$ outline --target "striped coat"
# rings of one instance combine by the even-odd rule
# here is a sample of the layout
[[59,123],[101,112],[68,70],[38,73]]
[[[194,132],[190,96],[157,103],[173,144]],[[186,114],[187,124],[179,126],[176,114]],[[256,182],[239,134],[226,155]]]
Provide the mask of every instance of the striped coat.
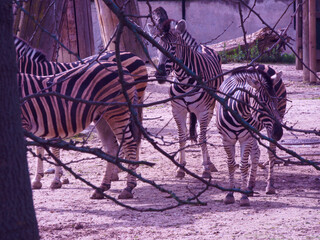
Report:
[[[285,90],[284,85],[277,85],[281,81],[281,74],[268,75],[264,70],[266,69],[261,66],[254,69],[246,69],[233,72],[231,76],[223,82],[220,88],[220,96],[224,97],[226,105],[233,111],[239,114],[245,122],[260,131],[265,127],[269,137],[278,140],[282,137],[283,131],[280,123],[283,117],[285,106],[285,99],[280,98],[285,94]],[[241,190],[251,190],[254,188],[257,168],[260,152],[257,142],[257,138],[242,122],[220,103],[217,103],[217,111],[216,124],[222,139],[227,156],[230,182],[230,188],[235,188],[234,175],[236,167],[235,156],[235,145],[238,140],[240,142],[241,154],[240,171],[241,169]],[[273,180],[273,173],[274,157],[270,157],[270,164],[269,174],[267,182],[267,193],[274,193]],[[225,199],[225,204],[234,203],[233,192],[230,192]],[[247,196],[243,194],[239,204],[245,206],[250,204]],[[248,162],[249,156],[251,156],[251,168],[249,180],[247,182],[248,172],[250,166]]]
[[[60,138],[71,137],[85,129],[92,121],[96,122],[97,129],[100,137],[105,148],[107,148],[106,142],[108,142],[110,137],[106,133],[105,129],[110,127],[116,138],[119,142],[123,140],[123,149],[127,159],[137,161],[137,143],[136,139],[139,137],[132,125],[131,116],[126,103],[119,80],[117,65],[111,62],[100,62],[103,64],[97,63],[88,63],[59,74],[48,76],[39,76],[21,73],[17,74],[20,93],[20,98],[25,99],[21,105],[22,115],[22,124],[23,128],[39,137],[48,138]],[[130,75],[128,71],[125,71],[124,81],[131,84],[126,90],[132,102],[136,100],[136,90],[133,84],[134,80]],[[131,191],[136,185],[136,180],[132,175],[128,175],[127,186],[125,190],[120,194],[119,198],[128,198],[132,197]],[[109,189],[111,182],[111,173],[113,164],[108,164],[106,174],[100,187],[102,191]],[[87,102],[100,102],[105,105],[92,105]],[[29,97],[34,94],[50,94],[46,96],[35,96],[31,98]],[[96,191],[93,196],[97,196],[101,197],[99,192]],[[135,166],[132,165],[128,167],[134,170]],[[56,97],[54,94],[60,94]],[[60,95],[67,98],[60,97]]]
[[[197,119],[200,126],[200,135],[199,140],[202,152],[203,177],[210,178],[213,171],[217,171],[208,154],[206,132],[209,124],[212,117],[215,104],[215,99],[204,88],[200,87],[198,82],[187,74],[180,66],[172,61],[159,51],[159,61],[158,68],[162,72],[157,72],[156,77],[161,81],[168,78],[171,73],[174,79],[169,91],[170,97],[178,97],[171,101],[173,115],[177,125],[178,129],[180,147],[179,154],[179,163],[184,166],[186,165],[185,152],[186,141],[188,137],[186,123],[187,114],[189,113],[191,121],[190,132],[190,138],[195,141],[198,139],[195,132]],[[150,31],[153,35],[160,36],[159,44],[166,50],[178,59],[194,73],[201,77],[206,87],[213,91],[217,91],[223,80],[223,76],[218,76],[222,73],[221,64],[221,60],[218,54],[214,50],[202,45],[198,44],[186,29],[186,23],[183,19],[177,22],[171,19],[166,19],[156,27],[149,25]],[[182,169],[178,169],[177,177],[182,178],[185,174]],[[165,11],[161,7],[154,11],[156,16],[158,10]]]
[[[19,71],[25,73],[44,76],[63,72],[89,62],[98,61],[107,61],[116,62],[116,57],[114,51],[105,52],[100,55],[96,55],[88,57],[82,60],[83,62],[78,61],[69,63],[64,63],[49,61],[44,54],[40,51],[31,47],[30,45],[23,40],[17,37],[15,37],[14,41],[16,49]],[[148,75],[146,67],[143,61],[135,55],[129,52],[120,52],[120,59],[124,68],[127,68],[134,80],[139,104],[143,104],[144,95],[147,84]],[[109,128],[104,131],[108,131],[110,137],[105,146],[108,150],[109,154],[114,155],[117,153],[118,145],[117,141],[110,128]],[[32,186],[34,189],[41,188],[42,185],[40,181],[43,175],[43,161],[39,158],[37,164],[37,173],[32,182]],[[62,174],[62,170],[60,166],[56,165],[54,179],[51,184],[51,188],[59,188],[63,185],[60,180]],[[138,118],[142,124],[142,108],[138,108]],[[44,150],[38,146],[37,153],[40,157],[44,155]],[[52,151],[55,156],[59,158],[59,149],[52,148]],[[119,179],[116,170],[112,178],[115,180]],[[137,143],[140,145],[140,139]]]

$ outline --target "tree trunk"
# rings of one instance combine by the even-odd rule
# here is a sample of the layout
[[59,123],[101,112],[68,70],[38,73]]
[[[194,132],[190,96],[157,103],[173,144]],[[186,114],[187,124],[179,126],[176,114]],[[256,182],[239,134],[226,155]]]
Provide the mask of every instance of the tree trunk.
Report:
[[[40,50],[48,57],[46,58],[50,60],[54,58],[56,47],[56,42],[48,33],[56,35],[59,35],[62,25],[62,21],[63,13],[65,6],[66,0],[57,0],[53,1],[49,0],[30,0],[23,3],[23,8],[27,10],[32,17],[22,11],[20,16],[17,15],[16,18],[19,18],[19,24],[15,23],[15,27],[18,27],[18,29],[14,29],[14,33],[31,44],[31,46]],[[34,20],[35,20],[42,26],[40,27],[36,24]]]
[[[74,53],[82,58],[90,56],[94,53],[94,47],[92,23],[91,9],[90,0],[54,0],[56,1],[47,0],[39,1],[31,0],[23,3],[23,8],[27,10],[33,17],[32,18],[27,14],[21,11],[19,7],[15,10],[14,33],[18,36],[27,41],[31,46],[40,50],[45,54],[48,60],[57,61],[57,57],[59,62],[70,62],[78,60],[77,56],[72,55],[65,49],[58,45],[56,41],[50,35],[56,35],[63,44]],[[41,27],[36,24],[34,20],[40,23]]]
[[[315,73],[317,72],[317,63],[316,50],[317,52],[316,45],[316,1],[314,0],[309,0],[309,65],[311,70]],[[310,73],[310,83],[316,83],[317,81],[316,75],[312,73]]]
[[[62,43],[81,58],[85,58],[94,54],[94,47],[93,30],[91,9],[91,5],[90,0],[66,0],[66,10],[62,22],[62,28],[60,34],[60,39]],[[60,47],[58,61],[61,62],[72,62],[78,60],[74,55],[69,54],[69,52],[64,49]]]
[[[309,62],[309,22],[308,18],[309,18],[308,14],[309,10],[308,5],[308,1],[305,1],[303,5],[302,4],[302,9],[303,15],[302,13],[303,18],[302,31],[302,44],[303,60],[304,64],[310,67]],[[304,82],[309,82],[310,78],[310,72],[303,64],[303,78]]]
[[[101,37],[105,47],[111,40],[108,50],[115,50],[114,39],[111,39],[116,29],[118,23],[118,19],[102,0],[95,0],[100,27]],[[144,60],[147,59],[140,44],[132,31],[125,27],[121,39],[120,46],[120,50],[128,51],[135,54]],[[135,0],[126,1],[124,0],[117,0],[113,2],[115,2],[119,7],[123,6],[125,2],[128,2],[124,10],[125,14],[129,15],[132,20],[138,25],[141,26],[141,22],[139,18],[135,18],[131,16],[139,16],[140,14],[137,1]]]
[[[302,33],[303,26],[302,25],[302,9],[303,8],[299,7],[302,1],[303,0],[297,0],[295,4],[296,4],[296,9],[298,9],[298,13],[296,15],[296,47],[299,58],[302,59],[303,55],[303,52],[302,39],[304,36]],[[296,69],[298,70],[302,70],[303,66],[299,59],[297,57],[296,60]]]
[[[248,46],[249,49],[257,45],[259,53],[263,52],[264,51],[270,47],[276,42],[277,42],[279,38],[276,34],[271,32],[272,31],[268,27],[264,27],[255,32],[251,34],[248,34],[246,39]],[[228,55],[230,55],[234,54],[234,51],[239,49],[239,46],[244,53],[246,51],[245,47],[245,43],[242,36],[237,38],[209,45],[208,46],[218,52],[224,52]],[[275,30],[279,34],[281,34],[284,29],[277,29],[279,30]],[[285,38],[286,36],[287,35],[282,36]]]
[[15,61],[15,51],[13,43],[12,28],[13,24],[12,9],[12,0],[2,0],[0,3],[0,53],[0,101],[1,105],[0,112],[0,203],[0,236],[1,240],[30,239],[39,239],[38,227],[33,204],[31,187],[27,163],[26,150],[21,125],[21,120],[16,75],[17,69]]

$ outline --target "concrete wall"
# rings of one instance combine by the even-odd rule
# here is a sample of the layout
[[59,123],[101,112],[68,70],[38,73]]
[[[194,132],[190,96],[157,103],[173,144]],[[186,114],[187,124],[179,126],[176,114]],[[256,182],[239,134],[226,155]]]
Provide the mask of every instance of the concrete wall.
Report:
[[[227,40],[242,36],[243,34],[241,27],[238,6],[227,0],[186,0],[186,18],[188,30],[196,39],[200,43],[206,43],[210,41],[210,44]],[[292,1],[290,0],[257,0],[257,3],[254,9],[262,18],[268,24],[273,27]],[[168,13],[168,17],[179,21],[182,17],[182,6],[181,1],[150,1],[153,10],[161,5]],[[252,13],[245,23],[245,27],[248,34],[252,33],[265,26],[254,13]],[[278,24],[276,28],[284,28],[291,22],[293,13],[293,6],[290,6],[288,10],[284,15]],[[138,1],[141,16],[142,15],[147,15],[149,10],[146,1]],[[99,34],[99,27],[95,14],[94,5],[93,8],[93,16],[96,27],[96,34]],[[288,32],[289,36],[295,39],[295,31],[293,28],[293,21]],[[243,8],[243,14],[244,18],[247,17],[249,11],[245,8]],[[247,0],[248,5],[251,7],[255,0]],[[152,56],[155,56],[154,48],[149,48]],[[96,46],[99,46],[99,37],[96,37]],[[145,26],[146,20],[143,18],[143,27]]]
[[[207,0],[186,0],[186,19],[189,32],[196,37],[199,42],[206,42],[216,38],[227,29],[225,33],[216,40],[211,43],[232,39],[243,35],[240,24],[241,23],[239,13],[238,6],[230,3],[230,1],[215,0],[211,1]],[[285,0],[281,1],[277,0],[258,0],[254,9],[271,27],[275,24],[284,12],[291,0]],[[178,20],[182,18],[182,6],[181,1],[150,1],[151,5],[154,10],[157,7],[162,6],[167,12],[169,17]],[[245,23],[245,27],[248,34],[256,31],[264,26],[258,18],[252,13]],[[290,6],[287,12],[277,26],[280,28],[286,27],[290,23],[293,12],[293,6]],[[148,8],[145,1],[139,1],[140,13],[143,15],[148,13]],[[290,29],[289,35],[294,38],[296,36],[292,25]],[[245,8],[243,8],[243,16],[246,17],[249,11]],[[248,5],[250,6],[255,2],[252,0],[248,0]]]

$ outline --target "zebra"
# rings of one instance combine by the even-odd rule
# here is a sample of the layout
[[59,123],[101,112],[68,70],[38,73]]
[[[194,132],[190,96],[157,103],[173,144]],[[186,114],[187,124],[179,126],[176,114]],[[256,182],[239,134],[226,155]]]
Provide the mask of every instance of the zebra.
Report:
[[[185,149],[187,137],[186,117],[189,112],[190,115],[190,136],[191,140],[197,140],[195,124],[198,118],[200,125],[200,131],[199,142],[201,146],[203,161],[203,170],[202,177],[207,178],[211,177],[210,172],[218,171],[211,161],[208,152],[206,140],[206,134],[208,125],[212,117],[215,104],[215,100],[207,91],[200,87],[195,79],[191,77],[179,66],[159,51],[158,56],[159,59],[158,68],[162,72],[157,72],[156,77],[159,81],[159,83],[163,83],[163,79],[173,72],[174,80],[170,87],[169,93],[170,97],[179,97],[171,101],[172,113],[178,128],[179,140],[179,165],[186,166],[185,153]],[[161,6],[153,11],[153,17],[156,21],[156,25],[148,24],[149,31],[151,35],[160,37],[159,44],[179,60],[197,75],[202,77],[205,83],[212,91],[216,91],[219,87],[223,80],[221,65],[221,59],[217,53],[212,49],[206,46],[197,43],[187,30],[185,20],[181,20],[177,22],[167,17],[166,12]],[[182,168],[178,168],[176,177],[182,178],[186,175]]]
[[[243,69],[234,71],[231,76],[222,83],[219,90],[219,95],[224,98],[224,101],[228,107],[239,114],[246,122],[260,131],[265,127],[267,131],[268,137],[272,138],[277,141],[281,139],[283,132],[281,122],[285,113],[286,99],[282,98],[287,94],[281,78],[282,73],[277,73],[271,68],[261,65],[255,68]],[[254,190],[256,174],[260,153],[257,140],[253,133],[241,124],[239,119],[238,119],[220,103],[218,102],[216,108],[216,124],[222,139],[223,145],[227,155],[230,188],[234,188],[235,184],[234,175],[236,167],[235,158],[235,145],[238,140],[240,142],[241,156],[240,168],[241,174],[241,190]],[[274,155],[269,151],[269,169],[266,192],[269,194],[275,193],[273,184],[274,180],[273,177]],[[229,192],[224,200],[224,204],[231,204],[235,202],[233,192]],[[250,204],[247,194],[242,194],[240,201],[240,206],[247,206]],[[248,172],[249,168],[248,159],[250,154],[251,160],[251,168],[248,180]],[[269,146],[275,150],[275,146]]]
[[[275,70],[269,66],[263,65],[264,64],[260,64],[255,67],[265,72],[270,76],[273,81],[273,84],[278,101],[277,103],[278,109],[280,116],[281,119],[283,119],[286,112],[287,94],[285,86],[282,80],[282,77],[276,77],[276,73],[277,74]],[[268,159],[273,158],[275,159],[271,161],[275,163],[276,163],[275,155],[271,152],[276,152],[276,147],[274,144],[270,143],[269,147],[271,151],[268,151],[269,157],[270,158]],[[269,164],[269,160],[262,163],[257,164],[262,168],[265,169],[267,164]],[[275,192],[275,188],[271,187],[266,191],[270,194],[276,193]],[[273,171],[273,167],[270,171],[270,167],[268,172]],[[281,74],[283,73],[278,73]]]
[[[31,47],[26,41],[14,35],[14,40],[19,71],[23,73],[27,73],[41,76],[57,74],[79,66],[82,64],[96,60],[101,61],[111,61],[116,62],[116,58],[115,51],[104,52],[100,55],[89,56],[81,61],[66,63],[55,62],[47,60],[46,56],[40,51]],[[122,51],[120,54],[120,59],[123,67],[127,69],[133,77],[135,81],[135,85],[137,92],[138,103],[142,104],[143,102],[145,91],[147,84],[144,80],[148,79],[147,69],[142,59],[131,53]],[[38,189],[42,187],[41,180],[44,174],[42,157],[39,157],[37,163],[37,173],[32,181],[32,189]],[[60,179],[62,174],[62,170],[61,166],[55,165],[55,175],[50,187],[53,189],[61,188],[62,184]],[[109,130],[110,139],[107,144],[109,149],[118,149],[117,141],[110,128]],[[37,156],[44,156],[44,149],[38,146],[37,151]],[[141,124],[142,122],[142,108],[138,108],[138,117]],[[53,148],[52,153],[59,158],[60,154],[59,149]],[[118,179],[117,171],[115,172],[112,177],[113,181]]]
[[[127,105],[118,103],[126,103],[121,84],[119,82],[118,68],[116,63],[112,62],[101,61],[100,63],[87,63],[59,74],[48,76],[39,76],[22,73],[17,73],[18,84],[20,93],[20,98],[23,99],[33,94],[42,93],[54,93],[77,99],[98,102],[109,103],[112,105],[92,105],[80,102],[62,99],[61,97],[52,95],[36,97],[23,101],[21,106],[22,116],[22,127],[26,130],[39,137],[50,139],[71,137],[85,129],[93,120],[96,124],[96,126],[99,136],[106,151],[115,156],[116,149],[109,149],[108,144],[110,140],[109,132],[108,128],[110,128],[119,142],[122,142],[123,149],[125,156],[128,160],[134,161],[138,160],[138,156],[137,152],[140,135],[131,120],[131,115]],[[100,191],[96,190],[91,197],[94,198],[103,198],[102,192],[111,188],[111,174],[114,164],[108,163],[104,177],[100,186]],[[136,90],[134,86],[134,79],[126,69],[124,69],[124,80],[127,84],[126,90],[131,101],[135,102],[136,94]],[[127,179],[127,187],[123,190],[119,196],[120,199],[133,197],[132,191],[136,184],[136,178],[132,175],[128,174]],[[136,166],[130,163],[129,169],[135,170]]]
[[[20,72],[43,76],[47,75],[51,75],[65,71],[76,67],[84,63],[90,62],[95,60],[100,61],[98,60],[111,61],[116,62],[116,55],[115,51],[108,51],[85,58],[81,61],[77,61],[68,63],[64,63],[52,61],[49,61],[44,54],[40,51],[31,47],[26,41],[14,35],[14,42],[16,50],[16,54],[18,61],[18,68]],[[143,60],[137,56],[130,52],[120,51],[120,59],[122,66],[126,68],[134,78],[138,96],[138,101],[143,102],[145,90],[147,86],[147,82],[145,81],[148,77],[147,69],[145,64]]]

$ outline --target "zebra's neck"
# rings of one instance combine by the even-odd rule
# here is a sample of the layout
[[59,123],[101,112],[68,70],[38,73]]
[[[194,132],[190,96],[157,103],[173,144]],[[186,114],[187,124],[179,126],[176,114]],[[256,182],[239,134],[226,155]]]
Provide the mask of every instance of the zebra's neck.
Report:
[[17,58],[21,58],[24,57],[33,61],[42,62],[48,61],[43,53],[38,50],[34,49],[25,42],[22,40],[18,38],[15,38],[15,41],[14,41],[16,49]]
[[37,75],[50,75],[64,71],[72,68],[78,66],[81,62],[67,63],[61,63],[47,60],[46,56],[40,51],[32,48],[29,44],[22,40],[16,37],[14,41],[16,49],[16,53],[18,61],[19,71],[27,73]]

